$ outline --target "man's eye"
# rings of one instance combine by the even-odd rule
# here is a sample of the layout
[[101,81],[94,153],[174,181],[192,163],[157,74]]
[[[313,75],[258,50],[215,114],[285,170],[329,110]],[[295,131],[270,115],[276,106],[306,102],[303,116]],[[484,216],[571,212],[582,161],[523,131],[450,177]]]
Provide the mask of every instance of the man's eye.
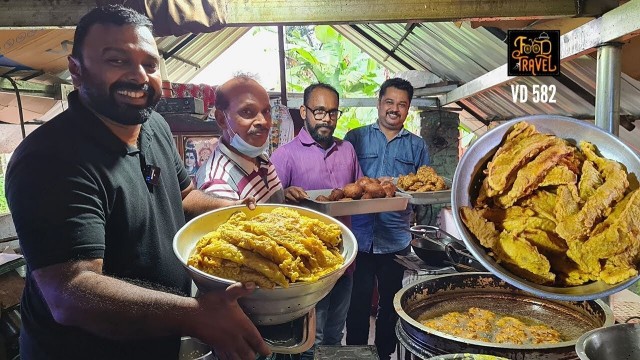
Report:
[[107,61],[110,63],[117,65],[120,65],[125,63],[125,60],[121,59],[108,59]]

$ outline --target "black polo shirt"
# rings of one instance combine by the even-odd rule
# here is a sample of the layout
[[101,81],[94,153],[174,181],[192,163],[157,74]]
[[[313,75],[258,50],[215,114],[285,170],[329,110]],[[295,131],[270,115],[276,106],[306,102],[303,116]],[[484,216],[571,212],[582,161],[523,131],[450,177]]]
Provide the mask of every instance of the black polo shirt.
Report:
[[[22,316],[21,351],[27,359],[74,359],[176,358],[179,344],[178,338],[145,340],[128,343],[109,341],[76,328],[62,326],[55,322],[30,272],[42,267],[75,259],[103,258],[105,275],[146,283],[150,286],[161,286],[186,295],[190,288],[190,279],[172,251],[172,237],[185,222],[180,191],[186,189],[190,180],[177,152],[168,125],[157,112],[141,126],[140,151],[123,143],[91,112],[83,106],[75,92],[69,95],[70,108],[37,129],[23,141],[12,156],[6,175],[6,193],[27,267],[26,285],[21,304]],[[161,168],[158,185],[147,185],[141,168],[141,153],[146,163]],[[136,325],[123,323],[122,328]]]

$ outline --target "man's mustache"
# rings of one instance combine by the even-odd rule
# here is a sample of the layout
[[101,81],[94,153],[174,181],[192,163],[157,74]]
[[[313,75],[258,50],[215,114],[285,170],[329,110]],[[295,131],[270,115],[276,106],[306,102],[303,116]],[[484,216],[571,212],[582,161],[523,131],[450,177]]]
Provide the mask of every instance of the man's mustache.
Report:
[[400,113],[396,111],[390,111],[392,110],[386,112],[387,115],[391,115],[400,116]]
[[323,124],[319,124],[314,127],[315,131],[316,130],[323,128],[331,129],[331,130],[335,129],[335,127]]

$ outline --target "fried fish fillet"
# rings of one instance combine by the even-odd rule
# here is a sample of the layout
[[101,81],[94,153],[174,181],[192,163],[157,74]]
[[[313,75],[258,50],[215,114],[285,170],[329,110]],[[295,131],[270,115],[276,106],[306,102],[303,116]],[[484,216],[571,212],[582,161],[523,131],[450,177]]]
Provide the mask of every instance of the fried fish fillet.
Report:
[[496,229],[494,223],[489,221],[482,216],[482,212],[479,210],[464,206],[460,208],[461,212],[461,218],[467,227],[476,237],[479,240],[480,244],[486,248],[493,248],[497,242],[499,237],[499,233]]
[[530,194],[539,186],[546,176],[557,164],[561,158],[567,156],[573,151],[570,147],[566,146],[564,140],[557,138],[553,138],[549,147],[543,150],[529,162],[517,171],[515,179],[510,189],[505,193],[496,197],[494,201],[497,205],[505,208],[511,206],[519,199]]
[[620,163],[607,159],[601,157],[596,154],[595,146],[589,142],[582,141],[579,145],[587,159],[595,163],[600,173],[603,175],[604,181],[603,185],[597,188],[594,194],[586,200],[584,204],[577,213],[568,216],[559,222],[556,231],[559,235],[569,243],[573,241],[584,241],[596,222],[604,215],[606,210],[622,198],[629,185],[626,172]]
[[496,244],[492,249],[498,261],[512,265],[507,267],[512,271],[522,274],[526,278],[534,282],[542,284],[553,283],[555,279],[555,274],[551,272],[551,266],[549,260],[539,252],[537,248],[524,238],[516,236],[509,232],[503,231],[500,235]]
[[596,228],[589,238],[584,242],[575,241],[570,243],[567,255],[578,264],[581,270],[595,275],[602,271],[600,260],[611,258],[618,255],[624,256],[618,259],[618,270],[634,268],[633,259],[637,257],[640,239],[640,190],[635,190],[618,203],[610,215],[600,224]]
[[520,203],[521,206],[532,210],[539,216],[552,221],[555,223],[556,221],[555,208],[557,201],[557,195],[551,192],[540,189],[530,196],[522,200]]
[[570,184],[571,183],[577,183],[577,175],[566,166],[562,165],[558,165],[553,167],[545,176],[540,183],[539,187],[553,186]]
[[209,236],[207,245],[201,249],[200,256],[205,257],[210,257],[224,259],[249,268],[263,275],[273,282],[284,287],[288,287],[289,282],[278,266],[267,259],[251,251],[240,248],[234,245],[221,240],[214,230]]
[[577,188],[575,184],[565,184],[557,187],[556,192],[557,194],[555,206],[555,210],[556,218],[558,222],[562,221],[569,216],[573,215],[578,213],[580,204],[581,202],[579,197]]
[[287,249],[268,237],[246,232],[239,229],[230,224],[222,224],[217,231],[220,239],[244,249],[252,251],[263,256],[278,265],[284,274],[288,277],[290,281],[294,282],[303,274],[311,273],[305,266],[300,257],[294,257]]
[[593,162],[588,160],[583,163],[581,176],[578,185],[580,198],[585,201],[590,197],[594,195],[598,187],[602,186],[603,182],[602,177],[600,173],[596,168]]
[[521,140],[514,146],[507,150],[502,152],[491,160],[487,167],[487,178],[488,184],[487,195],[491,197],[504,193],[515,180],[517,171],[528,161],[537,156],[540,152],[553,145],[557,144],[558,139],[549,135],[537,133]]
[[212,275],[227,279],[233,279],[240,282],[253,282],[258,286],[264,288],[272,288],[276,285],[270,279],[254,270],[231,261],[213,257],[206,256],[199,259],[197,264],[195,262],[188,264]]

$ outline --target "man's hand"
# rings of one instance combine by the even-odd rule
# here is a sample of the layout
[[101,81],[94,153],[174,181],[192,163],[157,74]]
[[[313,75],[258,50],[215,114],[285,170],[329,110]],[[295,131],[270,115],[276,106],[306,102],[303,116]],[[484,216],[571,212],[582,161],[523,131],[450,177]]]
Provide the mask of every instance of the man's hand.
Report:
[[235,201],[234,204],[235,205],[246,205],[250,210],[254,210],[256,207],[256,201],[255,197],[251,196],[250,196],[243,199]]
[[285,195],[285,199],[289,202],[297,203],[300,201],[309,197],[308,194],[300,187],[293,186],[286,188],[284,191]]
[[255,360],[256,354],[269,355],[271,351],[254,325],[245,314],[238,304],[237,299],[250,294],[256,286],[252,283],[235,283],[227,288],[224,292],[220,291],[214,291],[202,294],[197,298],[200,305],[199,313],[194,318],[197,338],[213,347],[218,358],[222,360],[239,359]]

